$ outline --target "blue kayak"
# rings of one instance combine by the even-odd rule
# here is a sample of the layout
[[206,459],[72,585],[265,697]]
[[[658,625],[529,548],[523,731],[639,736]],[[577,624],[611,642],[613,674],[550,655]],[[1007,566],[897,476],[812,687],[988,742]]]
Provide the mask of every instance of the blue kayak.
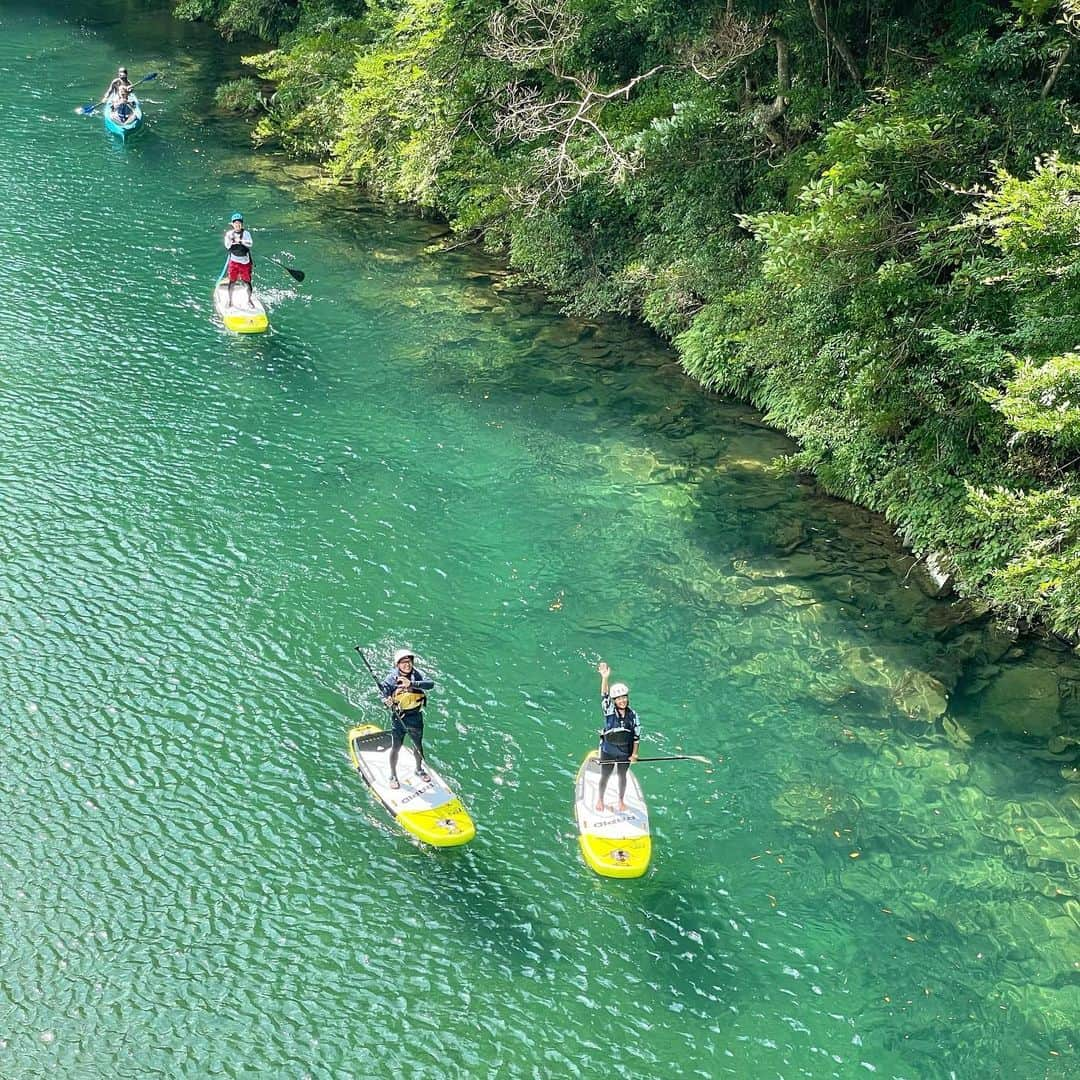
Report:
[[143,117],[141,106],[137,98],[133,94],[128,96],[128,103],[132,108],[126,120],[122,121],[115,115],[113,108],[114,100],[110,99],[106,102],[103,108],[104,123],[107,130],[123,139],[138,130],[142,126]]

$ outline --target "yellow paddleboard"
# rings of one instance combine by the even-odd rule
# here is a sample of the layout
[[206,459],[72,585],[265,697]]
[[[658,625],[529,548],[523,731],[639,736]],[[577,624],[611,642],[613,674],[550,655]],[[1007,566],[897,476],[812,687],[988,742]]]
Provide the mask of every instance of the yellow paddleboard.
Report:
[[369,723],[351,728],[348,734],[349,755],[353,765],[374,795],[405,830],[425,843],[440,847],[458,846],[467,843],[475,836],[475,825],[461,802],[429,763],[424,762],[429,778],[426,782],[415,775],[415,760],[410,747],[403,747],[398,760],[399,789],[390,788],[389,755],[392,734]]
[[241,282],[235,282],[233,289],[232,303],[230,305],[227,280],[223,278],[215,286],[213,298],[215,309],[226,329],[236,333],[262,333],[270,327],[267,314],[257,294],[253,290],[249,306],[245,285]]
[[595,749],[587,755],[578,772],[575,790],[575,810],[579,832],[579,841],[585,861],[597,873],[605,877],[628,878],[639,877],[647,871],[651,857],[651,840],[647,806],[632,766],[627,775],[626,811],[618,811],[618,773],[613,770],[606,788],[603,811],[596,808],[600,770]]

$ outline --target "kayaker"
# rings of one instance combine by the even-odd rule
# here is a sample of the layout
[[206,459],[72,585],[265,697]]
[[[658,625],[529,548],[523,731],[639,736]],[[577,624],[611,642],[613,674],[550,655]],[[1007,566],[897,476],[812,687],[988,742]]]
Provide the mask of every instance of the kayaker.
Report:
[[620,681],[609,686],[610,667],[602,660],[598,665],[598,671],[601,677],[601,703],[604,719],[599,751],[601,763],[596,811],[603,811],[605,790],[613,770],[617,770],[619,783],[619,799],[617,809],[622,812],[627,810],[625,797],[629,764],[637,760],[640,735],[640,725],[636,714],[629,704],[629,687]]
[[396,789],[400,787],[397,775],[397,761],[404,738],[407,734],[412,742],[416,765],[416,775],[423,782],[429,781],[430,777],[423,764],[423,708],[426,703],[426,691],[434,687],[434,681],[425,677],[415,666],[413,653],[407,649],[398,649],[394,655],[394,666],[380,685],[384,702],[392,711],[392,741],[389,763],[391,779],[390,787]]
[[117,76],[113,79],[108,88],[103,96],[102,100],[107,101],[112,98],[119,97],[120,90],[124,89],[130,93],[133,85],[128,78],[128,73],[126,67],[121,66],[118,70]]
[[252,263],[250,252],[253,242],[251,234],[244,226],[243,215],[237,212],[232,215],[229,228],[224,235],[224,245],[230,254],[226,268],[228,284],[228,294],[229,306],[232,307],[232,292],[235,281],[240,280],[246,285],[248,306],[252,308]]

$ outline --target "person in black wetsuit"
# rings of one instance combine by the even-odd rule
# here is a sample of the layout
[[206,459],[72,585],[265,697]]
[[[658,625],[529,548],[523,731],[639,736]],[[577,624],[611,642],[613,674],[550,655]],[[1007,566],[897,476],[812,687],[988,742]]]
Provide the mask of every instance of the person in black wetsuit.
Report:
[[390,753],[391,788],[400,788],[397,776],[397,761],[404,738],[407,734],[413,743],[417,778],[423,782],[430,781],[430,776],[424,766],[423,749],[423,708],[426,703],[426,691],[434,687],[434,680],[428,679],[414,667],[414,654],[409,649],[398,649],[394,655],[394,666],[380,685],[384,702],[392,711],[392,743]]
[[601,704],[604,717],[604,726],[601,732],[600,753],[601,766],[596,811],[604,810],[604,796],[612,771],[618,770],[619,790],[618,811],[626,811],[625,796],[629,764],[636,760],[640,738],[640,727],[636,713],[629,707],[629,688],[624,683],[614,683],[609,687],[610,667],[602,660],[597,667],[601,677]]

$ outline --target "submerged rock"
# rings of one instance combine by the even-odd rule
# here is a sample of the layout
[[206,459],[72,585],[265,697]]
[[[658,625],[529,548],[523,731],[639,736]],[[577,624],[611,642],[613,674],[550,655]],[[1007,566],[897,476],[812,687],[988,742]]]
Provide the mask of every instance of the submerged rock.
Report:
[[948,703],[948,693],[945,686],[937,679],[925,672],[910,669],[905,671],[899,683],[893,691],[893,700],[899,710],[911,718],[931,723],[947,711]]
[[1076,1029],[1076,1019],[1080,1014],[1080,985],[1066,985],[1058,987],[1038,986],[1029,983],[1007,989],[1007,997],[1024,1016],[1033,1029],[1047,1035],[1061,1033],[1074,1034]]
[[843,791],[810,783],[803,783],[790,786],[773,800],[773,806],[782,817],[793,824],[823,827],[831,829],[849,825],[859,813],[859,801],[852,795]]
[[1025,666],[1006,666],[992,681],[979,702],[979,711],[983,719],[1006,731],[1026,735],[1050,736],[1057,734],[1060,726],[1058,677],[1055,672],[1045,668]]

